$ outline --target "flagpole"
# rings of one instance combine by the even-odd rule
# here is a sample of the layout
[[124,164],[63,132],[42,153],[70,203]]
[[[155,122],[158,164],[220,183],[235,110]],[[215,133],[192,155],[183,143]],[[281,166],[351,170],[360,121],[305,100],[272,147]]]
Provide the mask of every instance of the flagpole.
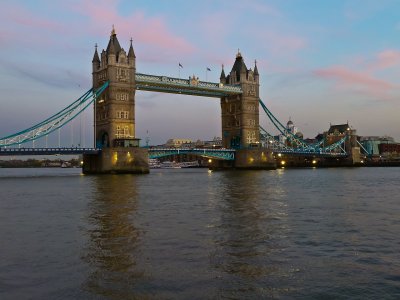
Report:
[[178,74],[180,80],[180,69],[184,67],[183,66],[179,61],[178,66]]

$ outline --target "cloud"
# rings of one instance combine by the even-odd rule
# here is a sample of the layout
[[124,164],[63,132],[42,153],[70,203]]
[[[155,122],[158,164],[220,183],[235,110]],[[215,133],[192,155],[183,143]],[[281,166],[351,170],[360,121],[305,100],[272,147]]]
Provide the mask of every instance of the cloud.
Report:
[[313,72],[318,76],[325,78],[337,80],[340,83],[347,85],[361,85],[370,86],[375,88],[384,89],[393,88],[394,86],[388,82],[371,77],[370,75],[362,72],[358,72],[350,70],[345,67],[341,66],[334,66],[329,68],[317,70]]
[[90,86],[90,80],[89,76],[84,76],[79,72],[75,72],[70,70],[52,66],[45,65],[43,63],[39,65],[30,63],[26,63],[22,65],[10,62],[0,61],[0,66],[1,66],[8,70],[10,74],[15,76],[22,80],[28,79],[49,86],[59,88],[67,88],[65,89],[77,88],[80,86]]
[[313,74],[319,78],[330,80],[336,82],[336,87],[342,89],[354,91],[356,92],[370,95],[380,97],[387,100],[389,95],[393,90],[397,88],[396,85],[384,80],[373,77],[372,75],[366,72],[360,71],[355,71],[343,66],[333,66],[328,68],[315,70]]
[[395,67],[400,65],[400,51],[394,50],[388,49],[390,50],[385,50],[377,54],[377,57],[375,61],[369,66],[372,71],[377,70],[384,70],[386,69]]
[[195,47],[189,42],[182,37],[175,35],[171,33],[164,19],[160,17],[147,17],[142,11],[138,11],[126,16],[119,14],[117,8],[119,1],[108,1],[102,0],[94,2],[86,0],[81,2],[73,7],[74,10],[88,17],[91,30],[97,34],[103,36],[105,30],[111,30],[111,24],[115,24],[116,32],[126,38],[133,37],[135,42],[165,50],[179,54],[189,54],[195,51]]
[[45,46],[51,46],[57,43],[51,36],[55,36],[66,35],[73,30],[73,26],[65,25],[48,17],[44,17],[33,13],[23,6],[16,3],[8,3],[2,4],[2,8],[0,11],[0,18],[5,25],[2,26],[0,33],[0,40],[2,43],[2,47],[6,47],[8,48],[17,46],[20,47],[24,45],[26,46],[33,47],[37,46],[42,48]]
[[[12,3],[2,5],[0,17],[5,25],[0,30],[0,41],[3,47],[14,48],[29,45],[30,49],[40,49],[44,53],[48,48],[69,53],[82,51],[82,49],[71,49],[71,45],[76,45],[76,39],[88,41],[88,33],[93,41],[95,36],[104,37],[111,29],[112,24],[115,24],[116,30],[122,44],[129,45],[128,41],[132,37],[136,46],[143,51],[144,59],[159,61],[165,61],[173,57],[191,54],[197,49],[184,38],[171,33],[165,20],[161,17],[150,17],[138,9],[128,15],[123,15],[118,12],[118,5],[120,1],[113,0],[109,1],[101,0],[94,2],[85,0],[80,2],[74,1],[51,7],[52,2],[48,4],[49,11],[42,10],[38,11],[29,9],[27,5]],[[68,15],[68,19],[75,20],[72,22],[64,21],[64,18],[56,18],[61,11],[63,15]],[[157,60],[153,58],[158,54]],[[125,38],[126,43],[122,43]]]

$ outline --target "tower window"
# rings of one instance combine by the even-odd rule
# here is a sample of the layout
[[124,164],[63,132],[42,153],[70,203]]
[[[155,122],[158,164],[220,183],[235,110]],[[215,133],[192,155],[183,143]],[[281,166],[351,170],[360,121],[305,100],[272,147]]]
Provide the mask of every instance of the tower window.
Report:
[[129,117],[129,112],[127,111],[117,111],[117,118],[122,119],[128,119]]
[[247,142],[248,144],[253,143],[257,142],[256,141],[256,135],[255,131],[249,131],[247,134]]
[[251,126],[255,126],[255,120],[253,119],[249,119],[248,121],[248,125]]
[[117,93],[116,96],[116,100],[121,101],[128,101],[129,97],[129,94],[127,93]]

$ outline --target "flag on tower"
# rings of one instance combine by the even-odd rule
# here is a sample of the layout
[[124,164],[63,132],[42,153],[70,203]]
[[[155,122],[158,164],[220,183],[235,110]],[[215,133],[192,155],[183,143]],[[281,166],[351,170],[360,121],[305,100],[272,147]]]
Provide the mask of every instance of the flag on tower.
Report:
[[182,64],[180,63],[179,62],[179,67],[183,68]]

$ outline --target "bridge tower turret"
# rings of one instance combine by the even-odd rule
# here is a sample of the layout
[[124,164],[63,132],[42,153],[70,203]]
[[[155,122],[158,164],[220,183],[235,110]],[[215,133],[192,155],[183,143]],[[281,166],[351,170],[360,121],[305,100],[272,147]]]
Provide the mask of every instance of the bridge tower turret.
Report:
[[260,137],[259,132],[259,76],[256,64],[253,72],[251,68],[247,69],[242,56],[238,50],[235,62],[228,76],[225,77],[224,69],[222,71],[220,80],[222,84],[240,85],[243,92],[241,95],[230,96],[221,98],[222,130],[222,139],[223,147],[240,149],[258,146]]
[[100,61],[96,48],[93,60],[93,88],[97,88],[104,84],[105,81],[109,81],[109,88],[97,99],[95,109],[96,127],[95,132],[96,146],[100,148],[127,145],[135,145],[139,142],[135,137],[135,70],[135,56],[131,42],[128,56],[120,44],[113,26],[108,45],[102,52]]

